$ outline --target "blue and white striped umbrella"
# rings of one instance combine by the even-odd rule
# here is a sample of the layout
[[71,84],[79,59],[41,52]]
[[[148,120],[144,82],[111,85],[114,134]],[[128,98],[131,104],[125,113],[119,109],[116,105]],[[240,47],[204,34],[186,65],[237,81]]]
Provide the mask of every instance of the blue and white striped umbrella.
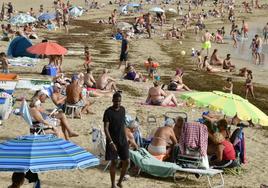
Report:
[[75,169],[82,169],[99,165],[100,161],[93,155],[82,148],[76,145],[71,142],[64,140],[53,135],[49,134],[50,135],[36,135],[22,136],[15,139],[9,140],[4,142],[0,144],[0,171],[21,172],[26,172],[29,170],[34,173],[46,171],[56,170]]
[[21,13],[19,14],[14,16],[8,21],[13,25],[22,25],[24,24],[36,22],[36,19],[33,17],[27,14]]
[[56,15],[52,13],[45,13],[41,14],[38,18],[38,20],[43,20],[47,21],[48,20],[52,20],[56,18]]

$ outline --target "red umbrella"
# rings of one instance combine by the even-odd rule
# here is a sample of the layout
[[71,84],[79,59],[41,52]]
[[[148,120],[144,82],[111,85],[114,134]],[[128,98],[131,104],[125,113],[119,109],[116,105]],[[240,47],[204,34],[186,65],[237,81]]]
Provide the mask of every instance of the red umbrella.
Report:
[[67,53],[67,49],[56,43],[52,42],[43,42],[32,46],[28,48],[27,47],[27,52],[32,53],[30,54],[47,55],[63,55]]

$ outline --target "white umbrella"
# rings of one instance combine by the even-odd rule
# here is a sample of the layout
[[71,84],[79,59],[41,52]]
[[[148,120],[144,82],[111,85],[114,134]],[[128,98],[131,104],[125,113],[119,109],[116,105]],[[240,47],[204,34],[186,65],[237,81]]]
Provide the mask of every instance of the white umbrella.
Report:
[[167,11],[167,12],[177,14],[177,11],[175,9],[171,8],[170,7]]
[[24,24],[36,22],[36,19],[33,17],[27,14],[25,14],[21,13],[21,14],[16,15],[12,17],[9,21],[12,25],[22,25]]
[[120,22],[117,24],[117,28],[121,30],[128,30],[132,28],[133,26],[130,24],[126,22]]
[[162,9],[158,7],[154,7],[152,8],[148,11],[153,12],[161,12],[159,13],[163,12],[162,13],[166,12]]

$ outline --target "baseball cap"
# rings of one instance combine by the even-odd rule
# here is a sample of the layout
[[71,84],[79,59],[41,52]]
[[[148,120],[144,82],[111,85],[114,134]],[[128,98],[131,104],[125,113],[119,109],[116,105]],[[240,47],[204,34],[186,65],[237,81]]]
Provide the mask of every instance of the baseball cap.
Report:
[[166,118],[165,122],[164,123],[165,126],[173,126],[175,123],[174,119],[170,118]]
[[72,77],[72,81],[77,80],[79,79],[77,74],[74,74]]
[[42,89],[40,92],[40,95],[44,94],[45,95],[48,97],[50,97],[49,94],[49,93],[46,89]]

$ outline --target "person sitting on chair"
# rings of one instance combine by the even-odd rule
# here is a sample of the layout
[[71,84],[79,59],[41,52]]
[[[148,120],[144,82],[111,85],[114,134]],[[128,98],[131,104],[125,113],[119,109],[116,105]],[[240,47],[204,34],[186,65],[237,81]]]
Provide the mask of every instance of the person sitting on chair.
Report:
[[126,126],[125,131],[125,135],[126,133],[127,140],[129,144],[129,148],[131,148],[135,150],[139,148],[138,144],[136,143],[134,135],[135,132],[139,126],[138,122],[136,120],[132,120],[129,124],[130,125]]
[[59,83],[55,83],[53,87],[53,92],[51,98],[54,104],[60,109],[64,110],[65,108],[65,106],[66,96],[63,96],[61,93],[62,86]]
[[[41,123],[47,126],[51,129],[50,130],[46,130],[47,133],[51,133],[56,135],[60,137],[64,137],[67,141],[70,137],[74,137],[79,136],[79,135],[71,129],[67,121],[67,119],[65,115],[62,111],[58,111],[57,113],[52,115],[55,119],[52,118],[52,117],[45,113],[45,109],[42,107],[42,103],[44,103],[48,96],[48,94],[46,90],[40,90],[35,93],[29,106],[30,106],[30,113],[32,117],[33,121],[33,124],[37,123]],[[54,121],[59,119],[62,132],[59,131],[55,126],[56,121]]]
[[[156,131],[153,137],[151,142],[148,147],[148,149],[149,153],[150,153],[158,159],[161,160],[167,158],[172,150],[171,149],[176,143],[177,145],[177,140],[174,132],[173,127],[175,123],[173,119],[169,118],[167,118],[165,122],[165,126],[163,127],[159,127]],[[169,147],[168,149],[166,148]]]
[[[66,96],[67,96],[66,100],[66,104],[75,105],[79,107],[82,107],[81,113],[83,113],[87,114],[92,113],[89,109],[89,108],[92,103],[91,103],[87,100],[85,95],[83,94],[82,90],[83,90],[81,86],[79,84],[79,78],[77,75],[73,75],[71,84],[66,87]],[[80,113],[76,115],[76,117],[81,118],[81,114]]]

